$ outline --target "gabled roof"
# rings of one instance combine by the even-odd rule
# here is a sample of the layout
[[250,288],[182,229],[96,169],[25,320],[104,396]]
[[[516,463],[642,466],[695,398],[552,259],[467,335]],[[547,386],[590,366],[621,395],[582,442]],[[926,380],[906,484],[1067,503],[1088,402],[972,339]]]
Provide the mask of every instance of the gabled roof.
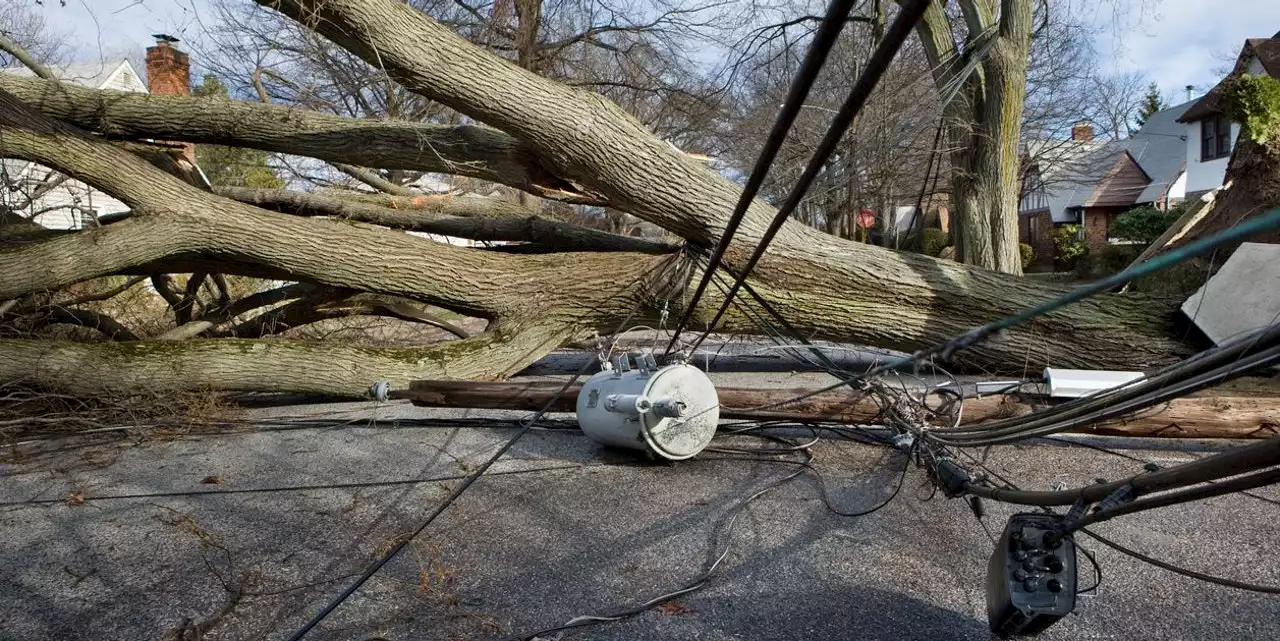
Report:
[[1178,118],[1178,122],[1192,122],[1222,113],[1226,84],[1247,73],[1252,60],[1256,58],[1266,73],[1280,79],[1280,31],[1274,36],[1266,39],[1258,38],[1246,40],[1233,69],[1224,79]]
[[[127,59],[119,58],[96,62],[76,63],[50,68],[59,79],[79,85],[96,89],[101,89],[122,67],[126,67],[136,75]],[[1,68],[0,72],[22,77],[35,77],[34,72],[24,66]]]

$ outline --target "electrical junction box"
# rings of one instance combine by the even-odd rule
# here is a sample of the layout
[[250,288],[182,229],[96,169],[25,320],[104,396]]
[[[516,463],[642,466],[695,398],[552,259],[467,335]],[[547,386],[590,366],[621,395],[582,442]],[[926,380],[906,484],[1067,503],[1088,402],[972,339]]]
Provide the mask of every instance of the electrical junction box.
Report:
[[586,381],[579,394],[576,409],[579,425],[587,436],[603,444],[648,452],[669,460],[683,460],[695,456],[710,443],[719,423],[719,404],[714,384],[704,372],[689,364],[670,365],[658,369],[650,356],[638,358],[638,367],[632,369],[626,356],[615,359],[612,368],[599,372]]
[[1074,610],[1077,590],[1077,558],[1073,539],[1058,535],[1065,519],[1062,515],[1041,513],[1020,513],[1012,516],[994,550],[989,562],[986,584],[986,596],[990,631],[1000,638],[1037,635]]

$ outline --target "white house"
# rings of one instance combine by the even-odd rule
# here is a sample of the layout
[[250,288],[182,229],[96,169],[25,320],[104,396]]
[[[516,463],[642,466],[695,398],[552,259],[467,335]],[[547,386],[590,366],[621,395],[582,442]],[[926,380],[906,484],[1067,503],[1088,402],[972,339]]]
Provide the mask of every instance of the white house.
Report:
[[1270,75],[1280,79],[1280,31],[1271,38],[1250,39],[1245,42],[1232,73],[1211,91],[1195,103],[1177,120],[1186,126],[1186,159],[1187,175],[1186,190],[1189,195],[1195,195],[1222,186],[1229,159],[1240,131],[1240,124],[1229,121],[1222,111],[1226,82],[1241,75]]
[[[67,177],[41,165],[16,159],[0,159],[0,205],[46,227],[54,229],[80,229],[98,216],[129,211],[128,206],[104,193],[81,182]],[[52,69],[62,81],[93,88],[146,93],[149,88],[126,58],[95,63],[80,63]],[[30,77],[35,75],[26,67],[0,68],[0,73]]]

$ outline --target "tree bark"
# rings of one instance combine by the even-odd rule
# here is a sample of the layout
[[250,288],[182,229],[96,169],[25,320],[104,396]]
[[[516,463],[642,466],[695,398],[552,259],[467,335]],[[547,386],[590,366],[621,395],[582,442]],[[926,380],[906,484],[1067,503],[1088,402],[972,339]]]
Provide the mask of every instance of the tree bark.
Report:
[[[551,349],[550,338],[614,327],[622,318],[655,316],[693,264],[684,256],[583,252],[536,256],[499,254],[436,243],[389,230],[269,212],[187,185],[118,148],[44,116],[49,113],[109,135],[241,145],[350,161],[352,155],[385,167],[387,162],[455,168],[471,147],[451,148],[448,162],[433,160],[418,136],[441,130],[379,121],[373,124],[254,104],[218,102],[215,109],[196,100],[109,94],[27,84],[40,111],[33,112],[2,89],[20,84],[0,76],[0,155],[34,160],[102,189],[133,208],[132,219],[0,251],[0,301],[113,273],[153,273],[162,269],[271,277],[411,299],[494,321],[495,332],[537,319],[545,340],[527,342],[523,348]],[[738,186],[655,138],[627,113],[595,94],[553,83],[479,50],[409,6],[390,0],[261,1],[293,16],[374,63],[411,89],[519,137],[480,128],[467,129],[505,151],[495,159],[526,170],[521,185],[546,184],[528,177],[535,167],[576,190],[667,229],[705,249],[719,237],[740,193]],[[913,351],[1065,291],[973,267],[836,239],[803,225],[787,223],[748,281],[806,335]],[[1171,362],[1186,350],[1168,335],[1169,304],[1145,297],[1099,297],[1044,317],[962,353],[967,366],[1031,372],[1045,365],[1132,369]],[[153,349],[153,343],[138,344],[136,370],[104,373],[105,384],[135,385],[165,368],[193,372],[192,385],[320,391],[312,378],[332,367],[360,370],[333,389],[364,390],[378,365],[407,376],[412,369],[341,345],[279,348],[273,355],[302,355],[296,372],[281,376],[251,373],[265,347],[238,342],[222,348],[195,341]],[[756,245],[775,210],[756,202],[725,257],[729,269],[739,269]],[[493,354],[505,363],[445,364],[440,368],[486,376],[534,353],[452,351],[442,346],[436,354],[464,359]],[[0,347],[0,371],[17,377],[40,347],[13,341]],[[82,347],[53,345],[55,363],[101,356]],[[720,330],[758,331],[746,316],[734,312]],[[721,302],[714,294],[701,301],[697,317],[704,318]],[[266,357],[265,372],[276,372],[287,363]],[[490,345],[491,333],[458,343]],[[250,117],[267,112],[279,121]]]

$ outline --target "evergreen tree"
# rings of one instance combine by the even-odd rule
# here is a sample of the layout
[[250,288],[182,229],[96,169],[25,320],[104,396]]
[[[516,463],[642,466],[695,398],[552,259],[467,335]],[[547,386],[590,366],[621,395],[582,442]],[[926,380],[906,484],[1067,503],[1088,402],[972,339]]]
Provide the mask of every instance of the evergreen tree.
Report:
[[[212,185],[226,186],[281,189],[286,184],[269,164],[269,153],[259,150],[206,144],[196,145],[196,161]],[[228,89],[213,74],[206,74],[201,85],[195,88],[193,92],[196,97],[209,97],[230,100]]]
[[1139,104],[1138,113],[1135,119],[1137,127],[1143,126],[1152,114],[1164,109],[1166,105],[1162,96],[1156,83],[1152,82],[1148,87],[1147,91]]

